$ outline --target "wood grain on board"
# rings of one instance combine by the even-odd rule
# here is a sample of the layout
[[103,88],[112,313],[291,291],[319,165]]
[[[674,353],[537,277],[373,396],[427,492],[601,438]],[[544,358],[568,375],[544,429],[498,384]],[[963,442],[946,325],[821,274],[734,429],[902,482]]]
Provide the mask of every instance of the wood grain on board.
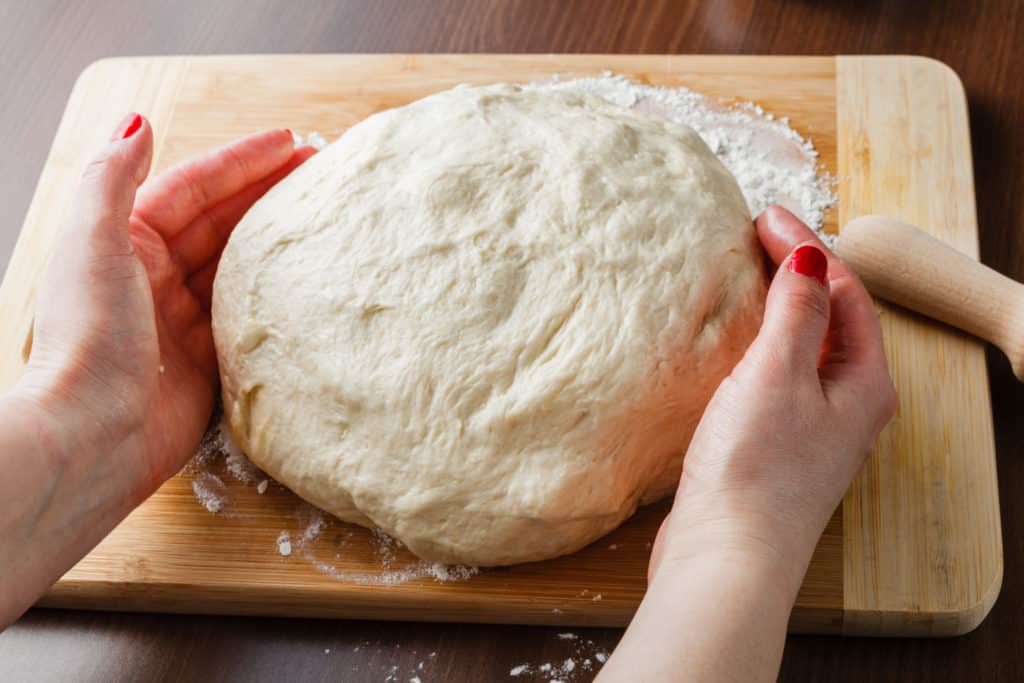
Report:
[[[984,353],[979,340],[885,303],[879,305],[890,370],[899,393],[898,413],[881,436],[876,453],[844,499],[844,631],[852,633],[938,635],[961,633],[975,628],[992,607],[1001,586],[1003,565],[992,418]],[[971,257],[979,258],[966,97],[957,75],[942,63],[922,58],[872,59],[840,57],[837,72],[839,127],[840,223],[864,214],[887,214],[918,226]]]
[[[6,325],[0,332],[0,388],[16,380],[30,331],[34,290],[81,167],[103,141],[93,132],[111,128],[126,110],[147,113],[157,132],[155,170],[251,131],[279,125],[334,136],[364,117],[461,82],[481,83],[590,75],[605,69],[656,85],[684,85],[722,100],[754,100],[814,140],[824,166],[840,175],[840,218],[885,211],[926,226],[975,257],[977,240],[965,111],[956,79],[935,62],[903,58],[834,58],[553,55],[325,55],[126,58],[98,62],[84,72],[73,92],[0,292]],[[108,609],[602,625],[625,625],[645,589],[647,548],[667,507],[647,508],[610,536],[567,558],[483,572],[465,581],[439,582],[428,576],[381,585],[381,555],[367,531],[336,523],[288,558],[278,553],[277,538],[282,529],[301,536],[309,512],[286,490],[273,485],[265,495],[225,477],[230,504],[220,515],[211,514],[196,502],[188,472],[172,479],[55,586],[41,604]],[[981,344],[941,327],[882,306],[887,346],[901,398],[899,415],[880,440],[878,452],[833,519],[819,544],[792,617],[791,630],[814,632],[948,634],[970,629],[987,610],[998,591],[1001,556],[991,417]],[[384,575],[409,570],[414,560],[399,552]],[[825,229],[838,230],[834,216]]]

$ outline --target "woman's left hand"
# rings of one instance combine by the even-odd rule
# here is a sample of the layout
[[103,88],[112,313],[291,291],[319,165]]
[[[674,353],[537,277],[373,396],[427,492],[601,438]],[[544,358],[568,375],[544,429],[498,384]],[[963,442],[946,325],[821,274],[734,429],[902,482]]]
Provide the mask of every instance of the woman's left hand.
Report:
[[73,209],[39,287],[32,345],[25,373],[11,392],[0,397],[0,558],[0,629],[18,616],[36,597],[94,546],[139,503],[182,466],[195,451],[209,420],[219,382],[210,322],[211,291],[218,259],[231,231],[252,204],[272,186],[315,152],[310,148],[295,149],[291,133],[283,129],[262,132],[173,168],[145,183],[152,157],[153,131],[140,115],[130,115],[83,174]]
[[145,482],[156,485],[178,470],[195,450],[209,419],[219,381],[210,324],[211,291],[219,256],[233,227],[256,200],[315,151],[309,147],[294,149],[291,132],[284,129],[264,131],[175,167],[144,183],[152,158],[153,134],[150,124],[138,114],[128,116],[103,151],[85,170],[72,217],[62,234],[39,291],[32,349],[24,381],[61,408],[62,420],[75,411],[103,429],[95,437],[107,444],[130,439],[137,466],[145,468]]

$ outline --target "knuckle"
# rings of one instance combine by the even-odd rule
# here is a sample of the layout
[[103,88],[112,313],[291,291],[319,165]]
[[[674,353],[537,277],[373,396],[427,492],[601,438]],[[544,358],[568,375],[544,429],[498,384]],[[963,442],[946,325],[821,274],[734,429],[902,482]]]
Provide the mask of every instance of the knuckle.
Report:
[[788,302],[790,308],[806,316],[811,316],[827,318],[829,313],[829,303],[824,291],[817,291],[808,287],[795,289],[789,293]]
[[129,170],[124,155],[114,152],[106,151],[90,160],[83,169],[82,176],[83,181],[97,183],[101,183],[112,177],[120,176]]
[[229,147],[224,151],[227,157],[230,161],[238,170],[247,184],[256,180],[250,162],[233,147]]
[[82,175],[83,180],[88,181],[94,181],[102,179],[106,174],[110,166],[110,160],[109,155],[102,155],[92,159],[88,162],[83,170]]
[[183,185],[187,187],[193,202],[198,206],[206,206],[210,204],[211,200],[205,186],[196,175],[194,171],[188,166],[183,165],[175,169]]

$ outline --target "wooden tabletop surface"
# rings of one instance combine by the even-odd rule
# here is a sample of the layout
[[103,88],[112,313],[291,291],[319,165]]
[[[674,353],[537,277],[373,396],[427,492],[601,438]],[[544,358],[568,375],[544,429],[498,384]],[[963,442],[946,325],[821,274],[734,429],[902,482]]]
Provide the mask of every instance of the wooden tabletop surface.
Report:
[[[189,53],[305,52],[593,52],[796,54],[924,54],[944,61],[960,73],[969,97],[982,258],[985,263],[1018,280],[1024,280],[1024,81],[1024,5],[1016,1],[814,0],[665,0],[648,2],[516,0],[340,0],[131,2],[0,2],[0,143],[8,161],[0,179],[0,268],[5,267],[72,83],[87,63],[106,56]],[[459,681],[510,680],[509,669],[524,662],[536,665],[612,649],[622,632],[611,629],[572,629],[581,640],[558,638],[566,629],[526,627],[119,614],[33,610],[0,636],[0,681],[337,681]],[[1005,550],[1005,577],[1001,596],[988,619],[968,636],[945,641],[789,637],[781,673],[782,680],[1019,680],[1024,678],[1024,475],[1024,385],[1016,383],[1004,358],[988,353],[996,434]]]

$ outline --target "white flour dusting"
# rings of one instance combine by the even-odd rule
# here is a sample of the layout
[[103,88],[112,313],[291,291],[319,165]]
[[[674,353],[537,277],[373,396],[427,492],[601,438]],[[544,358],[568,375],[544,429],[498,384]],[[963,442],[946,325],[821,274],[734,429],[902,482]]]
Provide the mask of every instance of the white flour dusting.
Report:
[[290,556],[292,553],[292,546],[290,538],[290,534],[286,531],[281,531],[276,541],[277,545],[278,551],[282,556]]
[[[438,582],[464,581],[479,573],[478,567],[452,566],[412,559],[399,542],[380,530],[359,531],[330,517],[312,505],[298,500],[293,517],[295,528],[281,530],[275,540],[276,552],[285,557],[298,556],[323,573],[338,581],[367,585],[395,585],[418,579],[431,579]],[[197,501],[210,512],[228,517],[242,517],[234,504],[250,486],[261,496],[269,490],[269,479],[235,445],[228,429],[218,416],[204,436],[197,453],[186,468],[186,473],[192,476],[192,488]],[[368,553],[380,569],[373,571],[355,571],[339,567],[344,550],[364,558]],[[335,531],[330,538],[323,537],[328,529]],[[243,486],[229,485],[231,481]]]
[[208,472],[199,472],[192,482],[193,492],[198,501],[211,513],[218,513],[224,508],[224,498],[227,487],[219,477]]
[[818,168],[818,154],[810,140],[804,138],[791,127],[787,118],[778,118],[750,102],[726,107],[716,104],[703,95],[682,87],[658,87],[641,84],[605,71],[601,76],[563,81],[556,77],[550,81],[531,83],[527,87],[545,90],[581,90],[598,96],[614,104],[660,115],[693,128],[736,178],[745,197],[752,216],[756,216],[773,203],[781,204],[803,219],[832,247],[833,236],[821,232],[826,212],[836,201],[833,178]]
[[600,668],[599,664],[607,661],[609,655],[608,651],[598,645],[592,640],[583,638],[573,633],[558,633],[557,638],[569,645],[571,649],[565,653],[569,656],[552,661],[537,663],[528,662],[519,664],[511,668],[508,675],[515,678],[529,677],[528,680],[553,682],[558,681],[569,683],[578,680],[591,680]]
[[293,141],[296,148],[305,145],[310,146],[319,151],[329,144],[327,140],[319,132],[313,131],[304,136],[292,130]]

